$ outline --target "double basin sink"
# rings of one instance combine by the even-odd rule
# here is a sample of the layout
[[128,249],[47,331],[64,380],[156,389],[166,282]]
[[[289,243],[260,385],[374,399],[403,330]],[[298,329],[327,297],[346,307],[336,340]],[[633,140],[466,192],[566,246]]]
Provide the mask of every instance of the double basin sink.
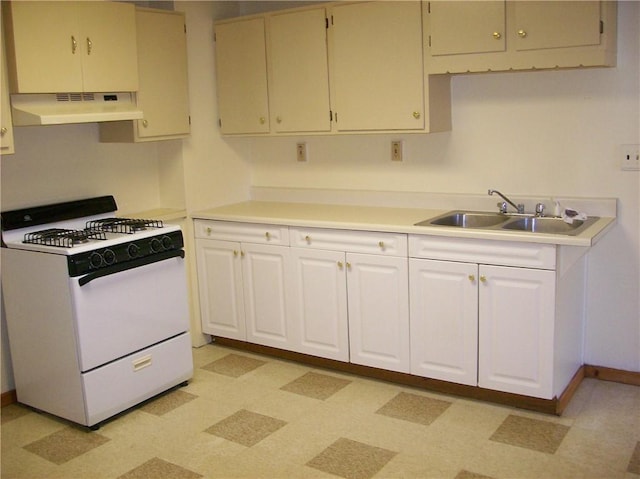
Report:
[[573,236],[578,234],[599,219],[598,217],[590,217],[585,220],[575,220],[571,223],[565,222],[561,217],[550,217],[525,214],[466,211],[451,211],[442,215],[416,223],[415,226],[445,226],[469,229],[499,230],[525,232],[549,234],[556,234]]

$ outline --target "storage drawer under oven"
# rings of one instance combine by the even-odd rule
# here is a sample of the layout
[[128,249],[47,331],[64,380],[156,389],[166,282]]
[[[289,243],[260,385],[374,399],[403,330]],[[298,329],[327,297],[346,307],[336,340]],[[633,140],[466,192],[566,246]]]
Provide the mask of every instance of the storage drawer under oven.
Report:
[[91,426],[102,421],[191,378],[193,373],[193,365],[190,336],[187,332],[178,336],[81,375],[86,402],[87,426]]

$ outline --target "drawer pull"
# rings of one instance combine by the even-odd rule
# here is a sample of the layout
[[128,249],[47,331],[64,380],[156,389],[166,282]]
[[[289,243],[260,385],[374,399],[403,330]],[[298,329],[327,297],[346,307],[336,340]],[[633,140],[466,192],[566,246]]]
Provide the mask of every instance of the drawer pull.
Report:
[[266,232],[265,234],[265,238],[268,240],[272,239],[271,238],[271,236],[269,232]]
[[305,241],[309,244],[311,243],[311,239],[310,235],[306,235],[305,237]]
[[212,231],[212,228],[211,227],[207,227],[206,229],[206,233],[207,235],[211,235]]
[[386,248],[385,247],[385,245],[383,241],[379,241],[378,246],[382,249]]
[[482,283],[486,283],[487,279],[484,275],[482,275],[480,276],[480,280]]
[[152,358],[151,354],[146,356],[142,357],[132,361],[133,369],[134,372],[136,372],[152,365]]

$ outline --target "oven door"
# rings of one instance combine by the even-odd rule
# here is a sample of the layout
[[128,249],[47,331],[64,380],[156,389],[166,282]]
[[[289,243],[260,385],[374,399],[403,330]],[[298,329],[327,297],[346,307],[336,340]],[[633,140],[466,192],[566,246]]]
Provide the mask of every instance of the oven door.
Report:
[[148,257],[136,262],[133,267],[113,266],[85,276],[69,278],[78,346],[80,370],[85,372],[189,330],[189,320],[184,251],[178,250],[173,254]]

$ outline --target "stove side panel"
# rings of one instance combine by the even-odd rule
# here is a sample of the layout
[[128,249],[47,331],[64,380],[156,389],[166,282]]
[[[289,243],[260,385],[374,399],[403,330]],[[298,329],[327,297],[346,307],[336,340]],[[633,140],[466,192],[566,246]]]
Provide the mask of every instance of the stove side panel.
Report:
[[10,347],[18,402],[81,424],[86,424],[86,415],[81,378],[77,354],[76,335],[72,318],[72,309],[67,279],[67,262],[65,256],[12,249],[2,248],[2,286]]

